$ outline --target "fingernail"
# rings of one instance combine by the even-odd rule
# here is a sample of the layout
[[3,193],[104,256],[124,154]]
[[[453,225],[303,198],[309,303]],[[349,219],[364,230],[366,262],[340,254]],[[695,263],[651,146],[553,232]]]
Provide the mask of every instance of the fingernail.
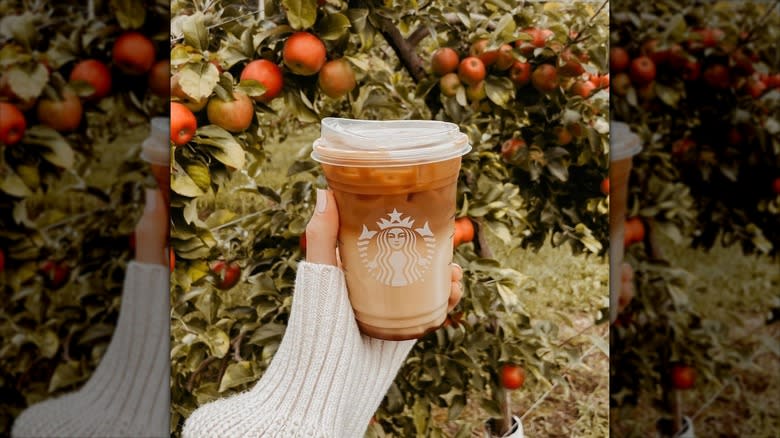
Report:
[[315,208],[318,213],[323,213],[327,207],[327,191],[322,189],[317,189],[316,196],[316,203]]

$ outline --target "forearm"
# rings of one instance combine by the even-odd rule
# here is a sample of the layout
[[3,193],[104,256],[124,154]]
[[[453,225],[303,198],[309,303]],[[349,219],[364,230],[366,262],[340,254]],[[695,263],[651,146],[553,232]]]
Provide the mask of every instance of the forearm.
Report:
[[299,267],[291,317],[282,342],[269,368],[256,389],[266,397],[260,412],[272,417],[270,425],[301,425],[309,434],[316,430],[329,437],[362,437],[370,418],[383,398],[414,342],[387,342],[364,337],[359,334],[344,283],[343,273],[334,266],[301,263]]
[[140,245],[136,248],[134,260],[139,263],[148,264],[167,266],[168,264],[168,255],[166,250],[161,250],[143,245]]

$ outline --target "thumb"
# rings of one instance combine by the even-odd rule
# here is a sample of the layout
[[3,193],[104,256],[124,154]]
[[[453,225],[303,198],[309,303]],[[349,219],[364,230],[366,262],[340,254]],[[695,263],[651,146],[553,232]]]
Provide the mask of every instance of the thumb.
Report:
[[333,193],[329,190],[318,189],[316,195],[316,204],[314,213],[306,228],[306,261],[312,263],[332,265],[337,266],[336,250],[339,221],[338,210]]

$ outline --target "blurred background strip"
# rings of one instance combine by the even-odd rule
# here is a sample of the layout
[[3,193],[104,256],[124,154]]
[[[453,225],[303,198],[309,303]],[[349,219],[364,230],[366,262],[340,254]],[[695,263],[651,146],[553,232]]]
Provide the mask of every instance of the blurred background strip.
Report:
[[780,305],[780,123],[780,10],[779,1],[635,2],[620,0],[612,2],[610,32],[611,118],[627,122],[643,142],[643,151],[634,158],[625,228],[626,259],[634,269],[635,297],[623,297],[625,307],[611,330],[611,436],[667,436],[776,437],[780,428],[780,325],[777,318]]
[[14,418],[29,405],[79,389],[88,380],[104,354],[114,331],[126,269],[135,248],[133,230],[144,208],[144,187],[156,187],[147,163],[140,159],[141,144],[149,133],[149,118],[168,114],[169,78],[169,2],[139,0],[63,2],[3,0],[0,4],[0,141],[0,338],[0,435],[8,436]]

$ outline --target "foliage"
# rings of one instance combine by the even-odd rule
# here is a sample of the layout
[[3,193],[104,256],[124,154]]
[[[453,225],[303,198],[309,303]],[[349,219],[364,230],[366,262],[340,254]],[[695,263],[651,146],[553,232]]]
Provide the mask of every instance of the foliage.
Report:
[[[84,116],[77,130],[63,134],[38,122],[34,101],[59,95],[75,63],[91,57],[110,64],[112,43],[126,29],[137,29],[153,37],[159,44],[167,41],[167,3],[123,2],[97,2],[93,17],[84,6],[4,1],[0,11],[0,49],[4,84],[0,99],[22,108],[27,126],[25,137],[16,145],[0,146],[0,246],[6,257],[5,272],[0,272],[3,306],[0,316],[0,335],[4,341],[0,354],[0,435],[9,433],[12,418],[30,404],[74,388],[87,379],[105,351],[115,323],[125,266],[131,255],[129,237],[142,209],[143,185],[148,182],[147,165],[139,159],[140,143],[148,133],[148,119],[165,111],[167,101],[147,91],[147,76],[131,78],[114,71],[113,93],[96,102],[83,99]],[[67,265],[67,274],[63,285],[48,284],[40,266],[48,260]],[[83,83],[69,83],[83,97],[94,90]],[[139,19],[133,6],[145,12]]]
[[[296,76],[283,66],[284,87],[281,96],[267,103],[255,103],[255,118],[248,129],[233,135],[210,123],[205,110],[195,112],[199,128],[191,142],[176,149],[172,180],[172,242],[178,261],[172,279],[172,427],[174,434],[196,406],[249,386],[261,376],[277,348],[289,313],[296,265],[302,256],[298,242],[312,209],[313,188],[325,186],[317,165],[308,158],[309,145],[290,153],[302,157],[290,167],[287,181],[270,185],[264,174],[275,162],[264,147],[327,116],[374,119],[427,118],[455,121],[470,137],[475,150],[464,158],[458,193],[458,216],[472,216],[481,230],[509,247],[539,248],[549,235],[557,246],[567,242],[578,252],[604,253],[607,234],[607,201],[598,189],[607,171],[606,89],[586,98],[574,97],[568,88],[575,79],[566,79],[551,94],[541,94],[529,85],[517,89],[501,71],[488,74],[487,98],[477,105],[460,95],[450,98],[441,95],[437,79],[424,68],[434,49],[450,45],[463,56],[479,37],[490,38],[489,48],[529,37],[526,27],[548,27],[555,33],[547,47],[528,55],[531,64],[558,63],[558,54],[568,43],[589,56],[582,66],[591,73],[606,71],[606,10],[594,18],[598,3],[578,6],[440,1],[427,5],[422,15],[412,2],[350,2],[329,0],[320,6],[313,0],[262,2],[263,12],[228,2],[203,2],[173,1],[171,63],[188,100],[197,100],[241,91],[251,96],[262,96],[266,88],[256,82],[238,80],[247,61],[263,58],[280,65],[284,43],[293,30],[307,29],[324,40],[330,59],[345,57],[356,72],[358,87],[341,100],[325,97],[313,77]],[[498,417],[502,392],[497,379],[502,362],[520,363],[534,382],[567,384],[559,370],[573,359],[571,351],[550,343],[558,327],[548,321],[534,320],[524,311],[520,292],[524,277],[489,254],[483,242],[458,248],[454,259],[465,268],[465,297],[457,310],[464,313],[462,323],[444,328],[418,342],[377,415],[380,423],[371,430],[403,436],[443,434],[431,421],[431,406],[446,406],[454,420],[469,398],[475,397],[490,416]],[[243,281],[228,291],[216,291],[209,263],[218,258],[239,263]],[[500,155],[501,144],[512,136],[525,138],[530,150],[507,157]],[[555,145],[553,129],[567,125],[583,133],[567,146]],[[426,31],[429,36],[412,45],[410,36]],[[461,434],[483,425],[463,422]]]
[[[672,408],[670,369],[676,362],[693,366],[700,377],[698,388],[720,384],[753,353],[738,349],[730,340],[730,333],[744,323],[744,316],[716,317],[707,308],[690,302],[697,282],[690,269],[681,267],[678,259],[667,258],[662,242],[706,250],[720,246],[748,254],[766,254],[776,257],[780,240],[777,215],[780,196],[772,187],[780,161],[779,89],[770,82],[780,69],[780,52],[777,47],[780,17],[775,4],[763,2],[717,2],[704,8],[702,3],[657,2],[640,4],[622,1],[613,4],[611,47],[624,47],[632,59],[644,55],[656,61],[655,79],[645,86],[631,74],[632,83],[620,95],[613,89],[612,117],[628,122],[643,140],[644,150],[635,157],[629,196],[629,215],[640,217],[649,229],[644,243],[627,249],[627,256],[637,273],[637,297],[613,329],[611,375],[614,407],[636,404],[641,397],[649,397],[666,416]],[[725,286],[712,291],[712,301],[740,292]],[[713,67],[719,64],[727,68],[726,82],[720,87]],[[613,86],[619,81],[613,70]],[[760,82],[768,85],[750,88]],[[655,50],[648,46],[655,39]]]

